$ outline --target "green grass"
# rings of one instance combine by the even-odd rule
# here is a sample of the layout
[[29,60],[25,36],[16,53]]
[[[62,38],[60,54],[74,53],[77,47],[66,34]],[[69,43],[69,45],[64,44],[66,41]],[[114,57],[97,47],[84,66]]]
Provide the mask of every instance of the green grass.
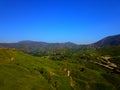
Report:
[[[77,59],[70,59],[70,58],[67,60],[59,60],[61,61],[55,60],[55,61],[45,58],[35,57],[24,53],[17,50],[11,49],[6,49],[2,48],[1,50],[0,48],[0,90],[119,90],[119,88],[120,76],[115,74],[108,74],[105,69],[101,68],[101,67],[90,63],[85,60],[81,59],[78,60],[80,60],[79,62],[75,61]],[[65,70],[70,70],[70,77],[67,76],[67,71]],[[94,51],[88,51],[85,53],[91,53]],[[75,83],[74,84],[74,86],[71,86],[71,82]],[[85,69],[82,71],[83,67]],[[72,77],[72,82],[71,80]]]

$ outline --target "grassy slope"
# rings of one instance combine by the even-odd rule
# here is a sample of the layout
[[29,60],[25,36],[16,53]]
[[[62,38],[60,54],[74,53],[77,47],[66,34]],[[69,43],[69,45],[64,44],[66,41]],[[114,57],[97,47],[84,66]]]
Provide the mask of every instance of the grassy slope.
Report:
[[[47,59],[43,58],[35,57],[28,55],[16,50],[12,49],[0,49],[0,90],[116,90],[120,88],[119,83],[119,75],[108,73],[103,69],[99,66],[82,61],[82,63],[71,62],[71,60],[61,61],[54,61]],[[70,75],[68,78],[67,73],[66,69],[70,71]],[[84,71],[80,71],[82,70],[83,67],[84,69]]]
[[[62,77],[59,73],[58,74],[60,67],[55,62],[45,59],[31,56],[23,53],[19,51],[11,49],[0,49],[0,90],[57,90],[55,89],[59,87],[62,90],[70,90],[71,88],[69,82],[69,78],[63,75]],[[12,61],[11,58],[14,58]]]

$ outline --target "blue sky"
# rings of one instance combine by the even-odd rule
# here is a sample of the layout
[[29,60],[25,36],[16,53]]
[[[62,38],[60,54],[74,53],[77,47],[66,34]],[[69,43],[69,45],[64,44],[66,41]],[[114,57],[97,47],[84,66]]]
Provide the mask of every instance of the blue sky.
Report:
[[14,42],[24,40],[44,41],[47,42],[68,42],[68,41],[80,44],[86,44],[95,42],[103,38],[104,37],[111,35],[120,34],[120,0],[0,0],[0,42]]

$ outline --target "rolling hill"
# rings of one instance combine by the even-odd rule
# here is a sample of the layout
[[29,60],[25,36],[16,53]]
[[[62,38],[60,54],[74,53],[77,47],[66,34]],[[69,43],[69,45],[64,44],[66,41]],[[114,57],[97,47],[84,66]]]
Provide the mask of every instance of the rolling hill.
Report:
[[[115,35],[117,36],[111,36],[101,40],[99,42],[89,45],[77,45],[73,43],[69,42],[65,43],[47,43],[43,42],[27,41],[23,41],[16,43],[1,43],[0,46],[0,90],[120,90],[120,54],[119,35]],[[110,43],[114,41],[116,43]],[[102,47],[100,48],[96,48],[97,47]],[[36,57],[39,56],[41,57]]]
[[[65,60],[54,60],[50,59],[47,57],[37,57],[26,54],[18,50],[14,49],[0,48],[0,90],[84,90],[119,90],[120,88],[119,81],[120,83],[120,78],[119,74],[116,73],[111,70],[104,67],[93,62],[97,62],[102,64],[104,62],[101,62],[101,58],[100,59],[97,57],[101,57],[101,55],[100,53],[103,51],[104,53],[104,49],[93,51],[95,50],[86,50],[74,52],[71,56],[72,57]],[[113,60],[116,65],[116,61],[115,57],[119,57],[119,55],[117,55],[111,59],[110,62],[112,61],[113,63]],[[108,54],[109,51],[106,51],[106,53],[104,55]],[[118,50],[118,47],[117,49],[114,50]],[[56,56],[57,55],[53,56],[56,57]]]

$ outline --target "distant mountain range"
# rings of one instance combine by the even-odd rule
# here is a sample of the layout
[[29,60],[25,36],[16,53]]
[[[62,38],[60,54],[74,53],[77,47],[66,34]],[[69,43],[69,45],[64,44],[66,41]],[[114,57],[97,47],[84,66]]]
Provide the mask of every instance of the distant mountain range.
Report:
[[26,40],[28,41],[22,41],[15,43],[0,43],[0,47],[3,48],[14,48],[18,50],[22,51],[26,53],[33,54],[38,53],[38,52],[42,54],[47,51],[61,50],[66,49],[70,49],[74,48],[75,49],[79,47],[79,46],[75,44],[70,42],[62,43],[48,43],[44,42],[30,41]]
[[71,42],[61,43],[48,43],[44,42],[30,41],[29,40],[17,42],[18,43],[0,43],[0,47],[9,48],[15,48],[19,50],[30,52],[34,51],[35,50],[52,50],[67,49],[82,49],[93,48],[100,47],[111,46],[120,45],[120,33],[119,35],[109,36],[95,43],[87,45],[78,45]]

